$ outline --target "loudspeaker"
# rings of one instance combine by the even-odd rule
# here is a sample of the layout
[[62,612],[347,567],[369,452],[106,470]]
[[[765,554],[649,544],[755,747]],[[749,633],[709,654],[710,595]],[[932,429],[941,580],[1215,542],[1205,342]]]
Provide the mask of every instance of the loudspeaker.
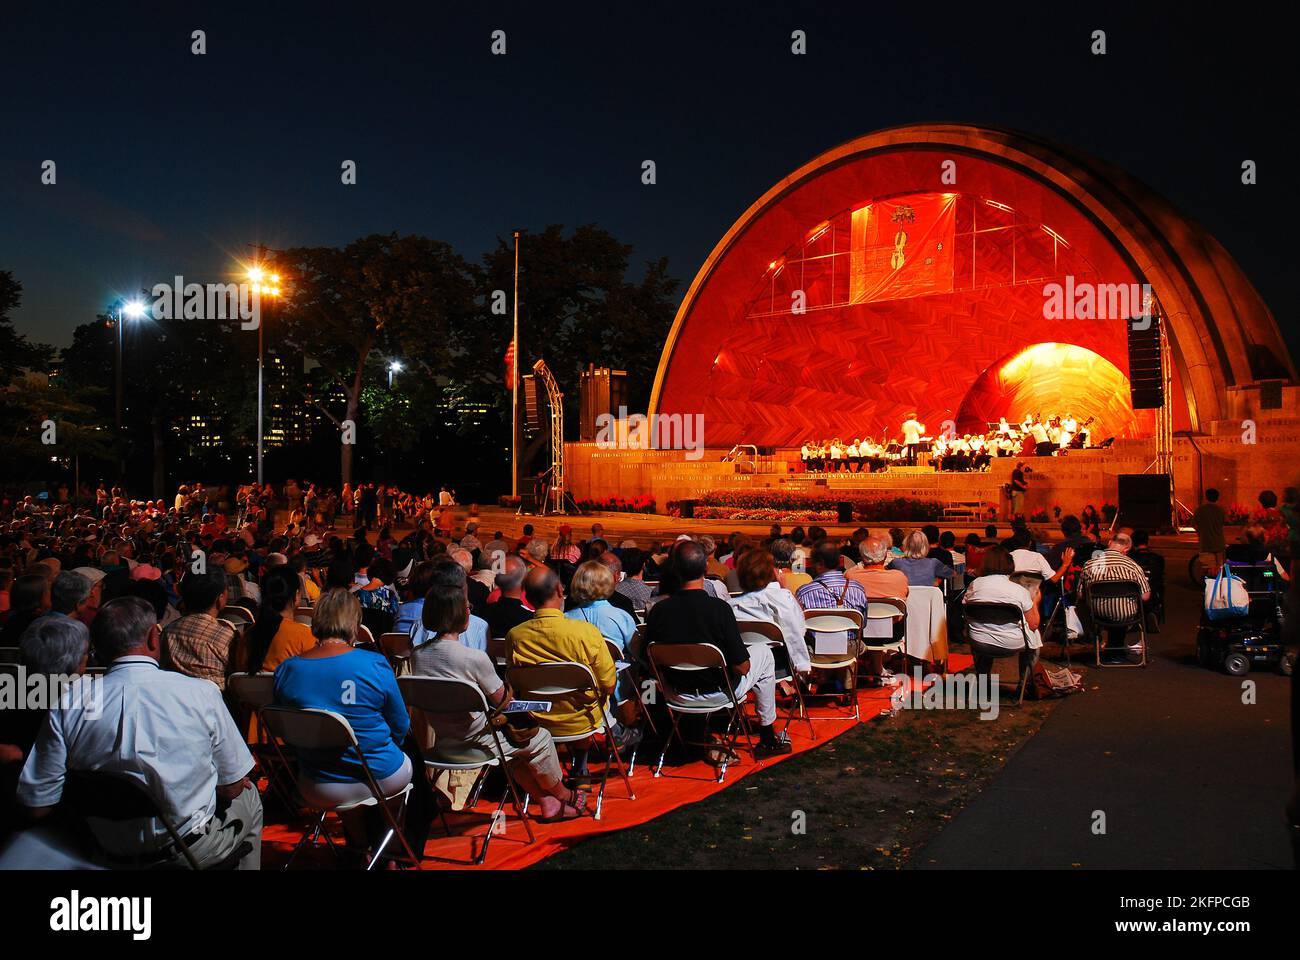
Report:
[[694,519],[694,511],[697,501],[688,499],[680,501],[679,507],[680,509],[680,517],[683,519]]
[[1167,474],[1118,475],[1118,521],[1120,525],[1143,529],[1150,531],[1167,529],[1171,522],[1171,477]]
[[1163,388],[1164,382],[1161,360],[1161,318],[1153,315],[1143,329],[1135,329],[1133,320],[1127,321],[1130,392],[1133,409],[1157,409],[1163,407],[1165,401]]
[[849,524],[853,522],[853,516],[852,503],[848,502],[837,502],[837,522],[841,524]]
[[528,434],[535,435],[541,431],[541,427],[536,378],[534,375],[526,375],[521,378],[523,389],[525,405],[525,429]]

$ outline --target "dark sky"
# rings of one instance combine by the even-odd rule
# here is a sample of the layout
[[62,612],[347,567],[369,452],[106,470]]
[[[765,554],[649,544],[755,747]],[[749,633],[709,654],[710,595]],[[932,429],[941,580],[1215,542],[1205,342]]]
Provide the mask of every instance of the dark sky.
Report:
[[[26,288],[17,328],[57,345],[116,297],[182,273],[188,280],[216,280],[249,245],[341,244],[369,232],[420,232],[452,243],[473,258],[516,227],[597,222],[634,247],[637,260],[667,256],[684,289],[713,245],[743,210],[779,178],[828,147],[885,126],[922,121],[985,122],[1055,138],[1128,169],[1215,233],[1263,293],[1298,353],[1294,220],[1295,173],[1285,128],[1296,121],[1297,68],[1287,29],[1258,13],[1212,19],[1184,4],[1145,14],[1125,6],[968,4],[961,6],[866,4],[490,4],[338,5],[142,4],[89,13],[50,4],[6,4],[0,18],[0,269],[12,269]],[[50,158],[58,163],[58,185],[40,186],[40,164]],[[1240,185],[1241,160],[1257,160],[1260,184]],[[358,162],[358,186],[340,185],[340,162]],[[1108,55],[1089,54],[1092,30],[1107,30]],[[507,31],[508,55],[490,55],[490,32]],[[808,55],[790,55],[790,32],[807,31]],[[207,55],[190,54],[190,32],[206,30]],[[658,163],[658,185],[639,183],[645,158]]]

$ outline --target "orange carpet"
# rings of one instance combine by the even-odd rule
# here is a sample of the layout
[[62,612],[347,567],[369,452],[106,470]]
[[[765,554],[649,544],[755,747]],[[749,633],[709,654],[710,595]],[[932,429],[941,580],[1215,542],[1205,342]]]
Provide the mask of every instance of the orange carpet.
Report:
[[[612,771],[607,785],[601,820],[586,817],[556,824],[532,823],[536,842],[530,844],[522,823],[507,803],[505,831],[493,835],[484,869],[522,869],[593,836],[640,825],[683,806],[703,800],[743,780],[749,774],[815,748],[844,733],[856,724],[847,710],[814,700],[808,711],[814,718],[812,734],[806,722],[798,721],[788,727],[793,750],[790,754],[755,763],[748,749],[740,749],[741,762],[728,768],[725,783],[717,784],[715,767],[703,761],[673,767],[665,764],[663,775],[654,779],[653,764],[657,758],[640,751],[631,783],[637,799],[629,800],[624,782]],[[481,799],[474,813],[448,813],[447,820],[453,836],[446,836],[439,820],[434,821],[424,853],[423,869],[472,868],[496,804]],[[301,835],[302,825],[267,823],[263,833],[263,868],[278,868]],[[889,708],[890,687],[859,690],[860,723],[876,719]],[[323,845],[314,850],[303,848],[292,868],[330,867],[330,855]],[[969,657],[952,654],[948,669],[959,672],[969,666]],[[784,723],[784,709],[777,726]],[[594,810],[594,793],[589,805]]]

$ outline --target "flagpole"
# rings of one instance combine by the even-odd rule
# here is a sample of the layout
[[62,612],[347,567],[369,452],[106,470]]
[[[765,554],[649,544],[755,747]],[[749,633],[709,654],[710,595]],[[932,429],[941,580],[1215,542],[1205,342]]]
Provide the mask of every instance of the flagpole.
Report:
[[512,497],[518,496],[518,453],[517,449],[518,433],[519,333],[518,300],[519,241],[521,233],[517,230],[513,232],[515,248],[513,305],[513,326],[511,371],[512,381],[512,440],[511,444],[512,460]]

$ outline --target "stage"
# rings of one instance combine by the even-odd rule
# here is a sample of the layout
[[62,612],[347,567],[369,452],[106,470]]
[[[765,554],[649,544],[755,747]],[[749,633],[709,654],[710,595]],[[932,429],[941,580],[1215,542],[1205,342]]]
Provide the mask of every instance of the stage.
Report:
[[[1077,514],[1090,503],[1100,511],[1105,504],[1118,504],[1119,476],[1152,472],[1156,456],[1155,438],[1117,440],[1107,449],[1072,450],[1060,456],[995,458],[986,472],[941,472],[928,467],[892,467],[879,473],[805,473],[796,448],[778,448],[764,456],[738,461],[726,459],[732,448],[705,447],[702,451],[622,449],[591,442],[565,444],[567,489],[577,501],[597,505],[612,499],[650,498],[655,513],[664,514],[681,502],[725,493],[742,500],[747,493],[764,500],[780,494],[805,495],[835,502],[901,498],[937,502],[953,520],[952,508],[979,503],[1005,517],[1005,487],[1017,462],[1024,462],[1031,470],[1025,509],[1027,514]],[[1207,434],[1173,437],[1174,492],[1177,499],[1193,510],[1207,487],[1218,487],[1224,504],[1253,508],[1260,489],[1278,490],[1297,482],[1295,451],[1300,449],[1300,421],[1292,408],[1271,417],[1257,412],[1254,435],[1244,439],[1240,418],[1215,422]],[[1287,390],[1288,409],[1294,405],[1294,394]]]

